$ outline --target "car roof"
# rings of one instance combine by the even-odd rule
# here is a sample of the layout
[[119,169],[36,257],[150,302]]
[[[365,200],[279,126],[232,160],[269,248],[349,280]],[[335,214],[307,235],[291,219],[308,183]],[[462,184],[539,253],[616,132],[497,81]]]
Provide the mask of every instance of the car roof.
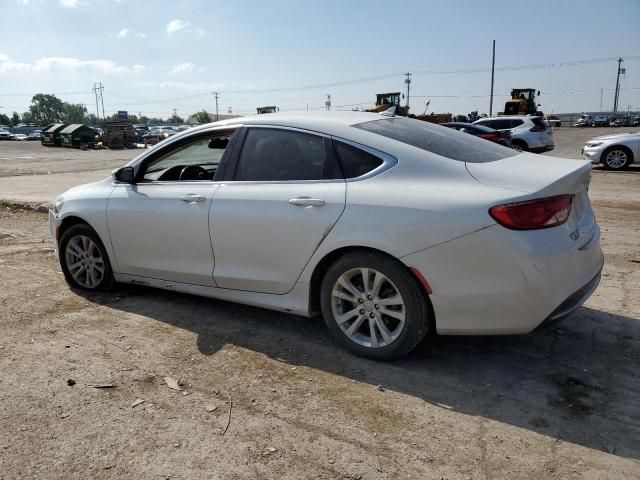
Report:
[[477,121],[487,120],[491,120],[510,119],[524,119],[541,118],[538,116],[533,116],[515,115],[511,115],[509,116],[502,116],[488,117],[480,119]]
[[301,128],[316,131],[331,133],[334,131],[343,130],[347,127],[366,122],[385,119],[391,117],[369,112],[339,111],[330,112],[330,111],[323,112],[282,112],[238,117],[196,127],[196,129],[206,128],[213,125],[217,126],[232,125],[269,125]]

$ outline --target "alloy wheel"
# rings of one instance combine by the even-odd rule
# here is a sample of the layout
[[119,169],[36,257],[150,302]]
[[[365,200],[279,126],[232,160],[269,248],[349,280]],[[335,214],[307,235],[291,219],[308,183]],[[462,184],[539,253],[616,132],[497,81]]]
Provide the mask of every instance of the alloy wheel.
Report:
[[104,278],[105,268],[105,262],[100,250],[94,241],[86,235],[76,235],[71,238],[67,244],[65,251],[65,256],[66,266],[70,274],[79,285],[85,288],[92,289],[98,287]]
[[605,162],[608,167],[612,169],[621,169],[626,165],[627,161],[627,155],[624,151],[620,150],[613,150],[607,153],[605,158]]
[[384,274],[374,269],[368,268],[353,268],[342,274],[335,283],[331,295],[331,302],[334,319],[346,336],[352,341],[362,346],[372,348],[381,348],[389,345],[399,338],[404,328],[406,311],[405,303],[397,286]]

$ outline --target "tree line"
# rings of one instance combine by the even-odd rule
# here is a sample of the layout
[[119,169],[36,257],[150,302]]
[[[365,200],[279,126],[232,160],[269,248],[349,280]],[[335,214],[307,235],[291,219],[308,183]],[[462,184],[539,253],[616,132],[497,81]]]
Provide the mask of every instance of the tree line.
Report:
[[[15,111],[10,115],[0,114],[0,124],[14,127],[20,123],[35,123],[42,126],[54,123],[97,125],[107,122],[118,120],[117,113],[106,118],[100,119],[94,114],[88,112],[85,105],[65,102],[54,95],[39,93],[33,96],[28,111],[21,114]],[[176,115],[166,120],[159,118],[133,115],[129,114],[129,121],[134,124],[146,124],[155,125],[184,123],[184,119]],[[204,119],[210,117],[204,110],[196,115]]]

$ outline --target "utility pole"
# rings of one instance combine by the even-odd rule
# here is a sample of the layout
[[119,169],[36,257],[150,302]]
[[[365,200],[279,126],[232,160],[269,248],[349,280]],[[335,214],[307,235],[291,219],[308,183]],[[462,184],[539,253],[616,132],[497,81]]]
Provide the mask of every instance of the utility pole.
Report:
[[103,119],[107,118],[105,116],[104,105],[103,92],[104,88],[101,82],[100,81],[98,89],[99,91],[99,96],[101,104],[102,110],[102,115]]
[[599,112],[602,112],[603,106],[603,88],[601,88],[600,91],[600,105]]
[[624,69],[621,68],[621,64],[623,60],[624,59],[620,58],[618,60],[618,67],[616,85],[614,99],[613,113],[617,113],[619,96],[620,88],[620,73],[624,73]]
[[177,123],[177,108],[173,108],[173,113],[174,111],[173,117],[174,123]]
[[98,88],[96,83],[95,82],[92,90],[93,90],[95,96],[96,108],[96,119],[99,120],[100,118],[99,110],[98,93]]
[[410,103],[410,93],[411,75],[413,75],[409,72],[406,72],[405,75],[406,76],[405,81],[406,87],[407,85],[406,102],[407,114],[408,114]]
[[492,117],[493,102],[494,90],[494,83],[495,61],[495,40],[493,40],[492,57],[491,79],[490,103],[489,116]]
[[219,93],[217,92],[212,92],[215,98],[216,108],[216,112],[215,121],[218,121],[219,117],[218,110],[218,105]]
[[327,99],[325,103],[325,104],[327,111],[329,111],[331,106],[331,95],[329,94],[327,94]]

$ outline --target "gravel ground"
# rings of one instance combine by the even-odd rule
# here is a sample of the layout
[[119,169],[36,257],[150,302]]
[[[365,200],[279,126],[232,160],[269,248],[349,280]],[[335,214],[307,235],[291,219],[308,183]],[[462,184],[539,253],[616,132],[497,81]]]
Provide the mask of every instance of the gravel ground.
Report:
[[[602,232],[606,262],[601,286],[585,306],[559,324],[519,337],[429,337],[412,355],[395,363],[378,363],[354,357],[334,345],[320,319],[309,319],[223,302],[138,287],[123,287],[109,294],[87,295],[68,289],[54,257],[44,215],[0,205],[0,478],[158,478],[205,479],[280,478],[359,479],[640,478],[640,298],[640,168],[615,174],[595,168],[590,191]],[[557,130],[557,152],[575,150],[585,130],[566,129],[573,145],[559,144],[563,128]],[[178,380],[181,391],[170,389],[164,377]],[[96,384],[112,384],[113,388],[92,388]],[[7,154],[0,142],[0,157]]]

